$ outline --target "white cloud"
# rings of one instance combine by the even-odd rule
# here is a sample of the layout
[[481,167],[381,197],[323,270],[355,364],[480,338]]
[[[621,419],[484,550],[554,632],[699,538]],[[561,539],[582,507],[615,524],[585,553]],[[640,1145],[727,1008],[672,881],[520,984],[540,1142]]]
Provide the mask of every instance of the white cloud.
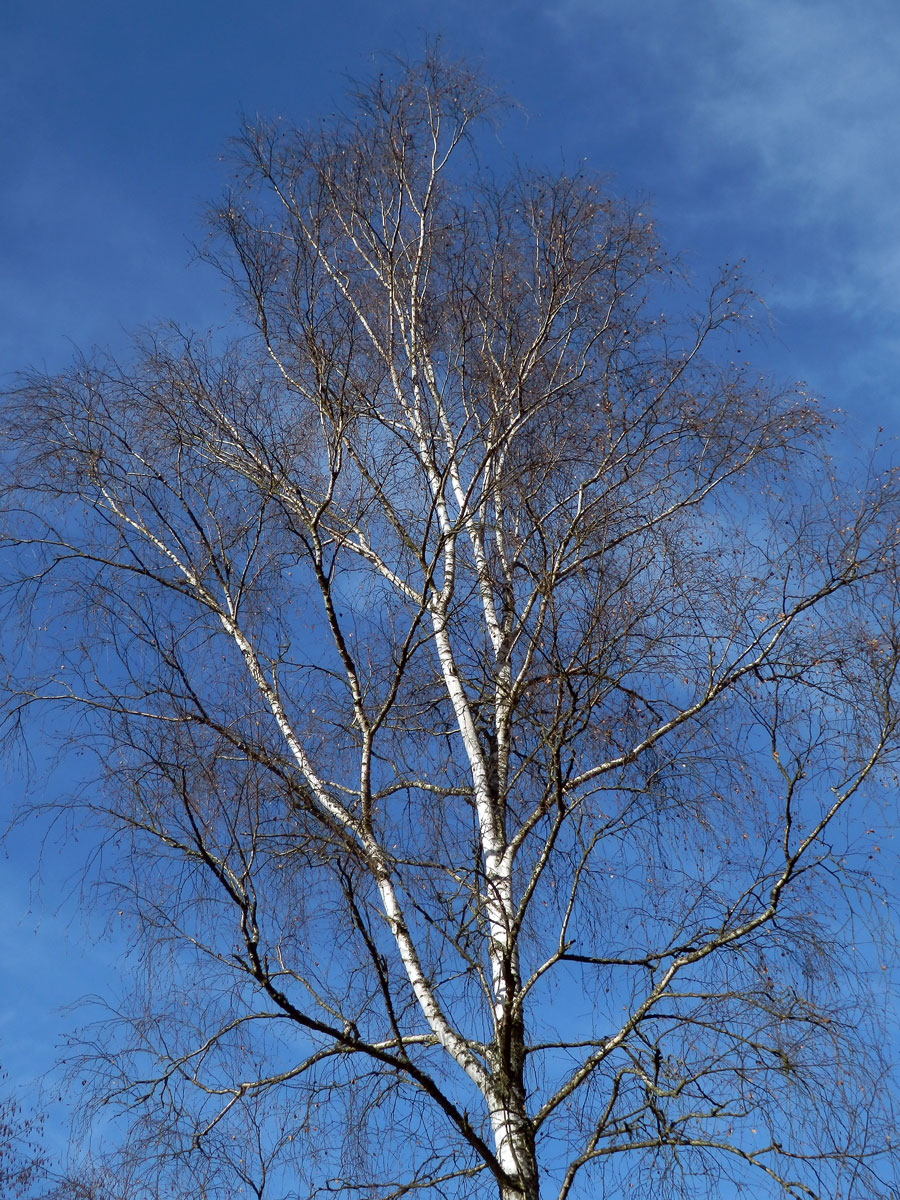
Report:
[[[757,219],[799,231],[821,245],[822,269],[833,276],[834,303],[847,307],[861,303],[897,305],[900,262],[900,8],[891,0],[868,0],[854,7],[836,0],[641,0],[555,0],[543,9],[562,37],[583,48],[587,37],[612,37],[651,74],[683,171],[710,178],[720,163],[738,164],[745,191],[740,205]],[[800,280],[793,301],[801,305],[809,286]]]
[[814,207],[837,197],[852,206],[866,205],[896,183],[900,172],[900,140],[897,136],[900,107],[900,9],[888,20],[873,18],[874,6],[865,13],[826,1],[813,5],[804,0],[733,0],[728,6],[730,36],[719,38],[719,53],[699,64],[691,103],[710,136],[710,146],[723,143],[744,145],[756,158],[765,185],[775,188],[804,184],[807,202]]

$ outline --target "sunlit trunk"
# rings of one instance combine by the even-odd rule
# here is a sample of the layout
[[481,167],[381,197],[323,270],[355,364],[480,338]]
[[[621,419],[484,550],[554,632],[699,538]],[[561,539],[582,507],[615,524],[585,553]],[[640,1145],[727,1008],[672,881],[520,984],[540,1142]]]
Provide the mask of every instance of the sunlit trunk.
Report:
[[[524,1081],[525,1053],[525,1026],[521,1010],[517,1003],[521,986],[518,951],[513,931],[514,909],[509,863],[504,856],[500,864],[493,854],[488,854],[485,905],[488,915],[496,1043],[491,1054],[492,1088],[487,1098],[497,1159],[510,1181],[500,1187],[501,1200],[538,1200],[539,1185],[533,1130],[528,1116]],[[502,827],[502,817],[495,809],[496,826]]]
[[517,1095],[507,1097],[506,1105],[491,1112],[497,1157],[508,1178],[509,1182],[500,1187],[500,1200],[539,1200],[539,1181],[533,1134],[524,1111],[524,1097],[516,1086]]

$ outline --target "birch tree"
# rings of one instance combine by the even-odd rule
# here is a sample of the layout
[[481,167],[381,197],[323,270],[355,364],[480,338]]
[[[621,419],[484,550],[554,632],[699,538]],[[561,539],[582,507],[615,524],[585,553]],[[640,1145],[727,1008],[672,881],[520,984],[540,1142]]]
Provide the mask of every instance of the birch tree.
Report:
[[208,256],[234,286],[243,326],[228,345],[168,330],[142,337],[125,365],[97,355],[59,376],[29,376],[5,404],[9,481],[2,537],[17,565],[11,592],[38,649],[17,651],[8,721],[51,703],[68,711],[77,742],[103,765],[66,808],[99,818],[107,838],[103,869],[140,948],[140,972],[88,1049],[98,1093],[129,1111],[172,1168],[238,1143],[253,1113],[259,1163],[287,1153],[264,1195],[576,1197],[721,1193],[727,1179],[754,1196],[888,1196],[892,1183],[889,1048],[878,1020],[880,891],[874,849],[897,753],[897,474],[871,467],[842,482],[828,460],[832,418],[799,390],[778,391],[745,364],[754,301],[731,268],[701,295],[659,245],[651,220],[585,175],[548,175],[499,162],[497,97],[467,68],[430,55],[351,92],[345,113],[308,129],[251,123],[236,142],[233,189],[213,210]]
[[0,1185],[3,1189],[3,1194],[13,1200],[20,1200],[35,1194],[33,1190],[45,1179],[47,1171],[47,1156],[44,1151],[42,1132],[43,1122],[41,1114],[28,1111],[7,1087],[7,1073],[0,1071],[0,1083],[5,1088],[0,1098]]

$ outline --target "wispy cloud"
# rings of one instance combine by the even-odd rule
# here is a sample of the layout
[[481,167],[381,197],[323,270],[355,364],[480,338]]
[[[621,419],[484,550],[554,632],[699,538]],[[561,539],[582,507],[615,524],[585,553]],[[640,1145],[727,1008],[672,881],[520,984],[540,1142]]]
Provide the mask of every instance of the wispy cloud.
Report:
[[[669,138],[678,144],[681,169],[711,177],[723,163],[738,164],[744,204],[770,222],[798,230],[821,242],[822,266],[834,279],[836,302],[897,304],[900,264],[900,8],[889,0],[874,0],[852,7],[835,0],[646,0],[638,6],[618,0],[555,0],[543,9],[562,37],[585,44],[585,34],[607,35],[643,59],[664,99]],[[795,299],[802,304],[802,285]]]
[[828,214],[835,199],[855,209],[895,197],[900,174],[900,9],[886,15],[877,4],[864,10],[830,2],[735,0],[728,7],[727,29],[719,6],[718,53],[697,64],[694,93],[685,99],[703,120],[713,148],[716,143],[741,144],[755,157],[761,185],[774,189],[804,187],[795,211],[815,217]]

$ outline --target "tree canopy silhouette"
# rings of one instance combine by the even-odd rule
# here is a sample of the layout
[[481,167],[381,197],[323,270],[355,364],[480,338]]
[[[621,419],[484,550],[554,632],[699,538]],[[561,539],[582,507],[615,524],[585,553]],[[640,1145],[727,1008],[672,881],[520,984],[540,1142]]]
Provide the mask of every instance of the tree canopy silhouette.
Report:
[[[100,753],[103,777],[71,800],[103,819],[120,906],[133,914],[146,968],[89,1049],[99,1092],[134,1113],[135,1145],[169,1165],[226,1158],[245,1188],[290,1188],[290,1195],[572,1197],[651,1187],[653,1195],[720,1193],[726,1178],[755,1194],[881,1196],[891,1189],[891,1099],[866,946],[855,924],[878,899],[862,836],[897,758],[898,475],[873,469],[841,482],[827,459],[831,422],[802,392],[774,390],[739,359],[732,334],[745,336],[753,299],[730,268],[701,296],[659,245],[651,220],[584,174],[552,176],[502,164],[488,133],[503,106],[472,70],[431,53],[352,91],[346,112],[310,129],[251,123],[237,140],[233,191],[214,210],[209,256],[235,287],[247,328],[227,346],[170,330],[144,336],[124,365],[98,355],[57,376],[30,376],[5,403],[10,472],[2,536],[17,565],[10,592],[37,638],[27,678],[21,649],[8,721],[45,701],[73,710],[77,738]],[[253,1169],[232,1148],[253,1142]]]

